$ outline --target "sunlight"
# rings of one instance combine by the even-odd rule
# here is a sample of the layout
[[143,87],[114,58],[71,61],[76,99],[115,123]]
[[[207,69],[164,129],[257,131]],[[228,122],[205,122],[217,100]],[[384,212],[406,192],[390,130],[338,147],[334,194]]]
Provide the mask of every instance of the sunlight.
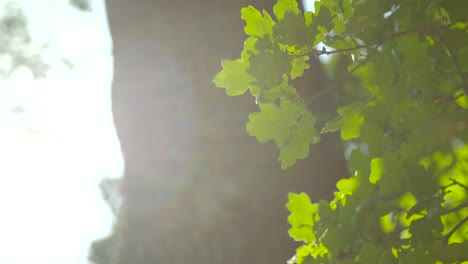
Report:
[[[101,197],[98,184],[103,177],[120,177],[123,173],[123,160],[113,122],[111,107],[111,85],[113,73],[112,45],[107,20],[104,1],[92,1],[91,12],[83,12],[69,5],[68,1],[56,0],[52,1],[2,0],[0,4],[3,10],[2,20],[23,13],[28,22],[27,29],[31,42],[21,38],[21,28],[15,29],[15,35],[2,39],[0,45],[6,51],[0,57],[0,72],[4,75],[0,82],[0,174],[1,179],[0,204],[2,210],[0,232],[0,263],[17,264],[43,263],[48,264],[85,264],[88,248],[93,240],[104,237],[110,232],[113,221],[113,215]],[[28,61],[21,63],[20,59]]]

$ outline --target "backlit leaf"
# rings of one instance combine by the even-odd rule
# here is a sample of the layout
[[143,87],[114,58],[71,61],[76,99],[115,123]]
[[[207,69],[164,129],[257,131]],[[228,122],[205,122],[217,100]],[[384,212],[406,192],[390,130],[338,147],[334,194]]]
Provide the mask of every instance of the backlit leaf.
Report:
[[247,23],[244,29],[245,33],[250,36],[254,36],[262,38],[266,35],[272,36],[273,30],[272,31],[274,22],[268,13],[263,12],[263,16],[258,10],[251,6],[242,9],[242,19]]

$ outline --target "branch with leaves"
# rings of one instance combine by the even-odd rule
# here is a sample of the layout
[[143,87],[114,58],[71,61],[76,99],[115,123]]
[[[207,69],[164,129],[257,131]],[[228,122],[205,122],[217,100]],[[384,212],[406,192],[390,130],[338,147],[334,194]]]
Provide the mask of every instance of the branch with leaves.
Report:
[[[347,147],[347,160],[353,176],[339,181],[332,201],[320,201],[313,203],[306,194],[290,194],[287,207],[291,214],[288,219],[291,226],[289,233],[294,240],[303,242],[289,263],[460,263],[468,258],[468,251],[459,252],[462,247],[468,245],[468,170],[468,127],[466,123],[468,104],[468,93],[466,77],[468,70],[468,26],[464,4],[449,0],[427,1],[394,0],[379,2],[322,0],[315,3],[315,12],[300,13],[295,0],[279,0],[273,8],[275,20],[266,11],[262,13],[250,6],[242,10],[242,17],[246,22],[245,31],[248,36],[239,60],[222,60],[223,69],[212,79],[217,87],[225,88],[228,95],[235,96],[250,92],[255,98],[260,110],[250,114],[246,130],[260,142],[274,141],[280,150],[279,159],[283,168],[292,167],[297,160],[309,156],[309,146],[320,141],[320,133],[339,132]],[[309,98],[301,98],[289,81],[305,74],[311,56],[333,55],[331,65],[336,54],[359,57],[358,62],[343,60],[345,71],[330,85]],[[336,110],[340,116],[321,127],[317,127],[315,115],[306,106],[332,90],[344,105]],[[321,42],[332,49],[316,49]]]

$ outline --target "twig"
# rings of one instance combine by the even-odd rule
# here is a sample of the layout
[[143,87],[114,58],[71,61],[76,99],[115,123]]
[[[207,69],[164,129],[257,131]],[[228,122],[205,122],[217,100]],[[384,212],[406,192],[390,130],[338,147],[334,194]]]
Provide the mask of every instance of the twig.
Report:
[[315,50],[316,57],[317,56],[324,55],[328,55],[338,53],[352,51],[364,48],[368,48],[374,46],[376,48],[386,43],[386,42],[401,36],[408,34],[421,32],[425,30],[427,28],[423,27],[425,28],[418,28],[402,31],[386,37],[372,43],[363,45],[357,45],[354,47],[330,51],[324,50]]
[[466,217],[462,220],[443,237],[443,244],[446,245],[447,245],[449,238],[464,224],[468,221],[468,217]]
[[347,33],[347,36],[351,39],[353,43],[357,46],[359,45],[352,36],[351,34]]
[[449,179],[453,182],[448,186],[457,185],[467,190],[468,190],[468,187],[454,179],[455,178],[451,178]]
[[296,53],[287,53],[292,56],[299,57],[307,55],[309,55],[308,53],[310,52],[317,57],[321,55],[328,55],[345,52],[352,51],[364,48],[368,48],[374,46],[376,48],[386,43],[386,42],[396,38],[407,34],[416,33],[422,32],[427,30],[427,27],[419,27],[417,28],[411,29],[399,32],[376,41],[368,44],[362,45],[358,45],[354,39],[348,34],[348,35],[356,46],[349,48],[340,49],[328,51],[324,47],[322,50],[318,50],[314,49],[313,50],[306,53],[294,54]]
[[307,105],[311,102],[315,100],[317,98],[321,96],[331,89],[336,87],[340,82],[349,76],[353,73],[360,67],[366,63],[369,59],[375,52],[375,50],[374,50],[369,54],[368,54],[366,58],[363,60],[357,65],[349,71],[342,75],[338,78],[332,84],[325,88],[320,91],[314,95],[303,99],[304,103]]
[[456,212],[460,210],[468,207],[468,202],[464,202],[466,203],[463,203],[457,206],[442,213],[442,215],[446,215],[451,213]]
[[431,27],[431,32],[433,32],[439,39],[443,44],[447,50],[451,58],[454,63],[456,69],[460,79],[463,87],[462,87],[466,94],[468,95],[468,84],[465,79],[464,76],[463,72],[459,63],[452,48],[451,48],[449,44],[443,36],[433,27]]

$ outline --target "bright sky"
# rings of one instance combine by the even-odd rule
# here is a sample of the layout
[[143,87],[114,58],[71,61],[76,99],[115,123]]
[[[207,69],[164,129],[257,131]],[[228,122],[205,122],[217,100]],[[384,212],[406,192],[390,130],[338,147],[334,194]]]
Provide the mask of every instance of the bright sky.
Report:
[[[44,62],[50,65],[46,78],[35,80],[29,67],[19,67],[7,80],[0,80],[0,204],[1,211],[0,240],[0,264],[84,264],[90,242],[109,233],[114,218],[101,197],[98,185],[102,177],[120,177],[123,172],[123,161],[112,118],[111,107],[111,84],[113,73],[112,45],[103,0],[92,0],[92,12],[83,12],[69,6],[66,0],[18,0],[14,1],[0,0],[1,11],[7,2],[16,2],[24,6],[24,13],[28,19],[32,44],[27,47],[31,55],[38,54]],[[10,69],[13,60],[8,54],[0,55],[0,70]]]
[[304,8],[307,11],[314,11],[314,2],[318,1],[316,0],[303,0]]

